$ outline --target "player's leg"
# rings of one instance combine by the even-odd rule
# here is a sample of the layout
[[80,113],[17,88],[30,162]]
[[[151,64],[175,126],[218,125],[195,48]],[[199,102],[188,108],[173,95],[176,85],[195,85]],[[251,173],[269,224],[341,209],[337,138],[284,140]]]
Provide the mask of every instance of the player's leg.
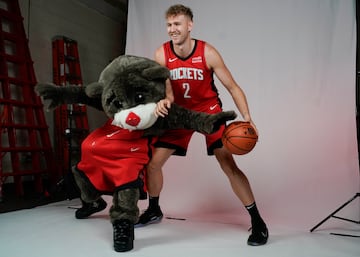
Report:
[[241,201],[245,206],[252,204],[254,201],[254,197],[248,180],[244,173],[238,168],[234,160],[232,155],[224,148],[219,148],[214,150],[214,153],[218,161],[221,168],[224,172],[228,178],[232,188],[234,192]]
[[253,193],[249,182],[246,176],[237,166],[233,158],[232,154],[227,151],[224,147],[214,149],[214,153],[222,169],[227,176],[233,190],[236,195],[241,201],[248,211],[251,217],[252,232],[248,239],[248,244],[254,246],[266,244],[268,237],[268,231],[267,227],[265,223],[260,215],[256,205]]
[[159,198],[163,185],[163,179],[162,168],[165,163],[169,158],[175,150],[166,148],[155,148],[153,154],[152,158],[147,167],[146,178],[146,182],[149,198],[149,205],[147,209],[141,214],[138,221],[135,226],[138,227],[144,226],[150,224],[156,223],[161,221],[163,217],[163,214],[160,208],[159,202]]
[[160,222],[163,216],[159,203],[159,198],[163,185],[163,180],[162,167],[172,154],[183,156],[185,156],[189,142],[194,131],[188,130],[181,130],[171,130],[167,131],[161,137],[155,144],[155,149],[152,157],[147,167],[147,180],[146,180],[149,197],[149,205],[146,211],[140,215],[139,221],[136,225],[136,227],[144,226],[145,225]]
[[173,153],[175,151],[174,149],[162,148],[155,148],[154,151],[153,155],[148,165],[147,166],[147,187],[149,196],[155,197],[159,196],[163,186],[163,181],[162,168],[165,163]]

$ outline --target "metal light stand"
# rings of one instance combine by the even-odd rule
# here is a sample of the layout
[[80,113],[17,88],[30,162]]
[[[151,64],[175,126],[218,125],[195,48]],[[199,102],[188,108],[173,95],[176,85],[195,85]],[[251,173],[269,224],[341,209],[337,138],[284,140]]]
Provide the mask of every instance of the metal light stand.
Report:
[[[357,38],[356,61],[356,108],[356,118],[357,132],[358,152],[358,156],[359,162],[360,160],[360,104],[360,6],[356,0],[356,18]],[[326,221],[331,218],[335,218],[354,223],[360,224],[360,220],[358,221],[353,220],[341,217],[334,215],[357,198],[360,197],[360,193],[358,192],[351,198],[323,220],[311,229],[310,232],[312,232]],[[360,236],[356,235],[346,234],[334,233],[330,233],[330,234],[342,236],[355,237],[360,237]],[[360,161],[358,166],[360,167]],[[359,170],[360,173],[360,168]]]
[[[338,208],[332,213],[320,222],[309,231],[312,232],[321,225],[329,219],[331,218],[335,218],[346,221],[358,224],[360,224],[360,220],[358,221],[352,220],[334,215],[358,197],[360,197],[360,193],[356,193],[354,196]],[[347,234],[337,233],[331,233],[329,234],[335,235],[352,237],[356,237],[360,238],[360,236],[356,235]]]
[[68,151],[68,169],[66,174],[62,174],[62,178],[56,183],[55,188],[51,190],[53,194],[65,193],[65,196],[67,200],[71,200],[79,197],[77,189],[72,173],[72,166],[73,158],[72,149],[73,145],[72,141],[75,135],[74,134],[74,130],[72,125],[73,123],[73,110],[72,105],[68,105],[68,126],[63,132],[65,137],[68,142],[67,149],[63,149]]

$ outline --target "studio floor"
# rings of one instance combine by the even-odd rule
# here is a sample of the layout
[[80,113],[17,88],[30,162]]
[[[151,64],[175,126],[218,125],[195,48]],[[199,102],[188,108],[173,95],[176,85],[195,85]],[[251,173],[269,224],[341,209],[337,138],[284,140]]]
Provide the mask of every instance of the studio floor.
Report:
[[[135,246],[131,252],[123,253],[116,253],[112,247],[112,228],[108,216],[108,208],[88,219],[78,221],[74,217],[75,208],[80,207],[80,201],[76,199],[47,204],[43,206],[0,214],[0,257],[82,257],[101,257],[125,255],[151,257],[201,256],[212,257],[252,256],[301,257],[307,256],[326,257],[360,257],[360,238],[331,235],[330,233],[334,232],[360,235],[360,226],[347,222],[337,227],[316,230],[311,234],[308,229],[291,227],[269,221],[270,237],[267,245],[256,247],[247,246],[246,241],[249,233],[247,225],[235,223],[230,215],[207,217],[197,215],[175,219],[166,215],[162,222],[158,224],[135,229]],[[108,203],[112,200],[105,198]]]

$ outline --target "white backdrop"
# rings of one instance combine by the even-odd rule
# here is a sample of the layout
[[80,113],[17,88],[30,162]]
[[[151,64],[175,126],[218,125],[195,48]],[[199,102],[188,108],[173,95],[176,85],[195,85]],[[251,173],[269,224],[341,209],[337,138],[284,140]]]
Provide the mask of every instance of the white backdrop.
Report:
[[[259,143],[249,155],[235,157],[238,164],[246,173],[252,185],[258,205],[265,219],[310,228],[359,191],[359,176],[356,133],[355,77],[356,35],[355,1],[299,0],[227,0],[221,1],[185,0],[180,2],[191,7],[194,13],[194,24],[193,37],[208,41],[219,50],[232,73],[247,95],[252,116],[260,133]],[[246,212],[231,190],[227,180],[214,158],[206,155],[205,144],[201,135],[196,135],[191,142],[187,157],[171,157],[164,167],[165,183],[160,200],[165,214],[182,215],[226,212],[242,217]],[[126,53],[144,56],[152,58],[155,49],[168,39],[164,15],[167,8],[177,2],[168,0],[129,0],[129,9]],[[226,111],[235,108],[230,96],[217,80],[217,85]],[[359,206],[355,203],[342,211],[349,218],[359,218]]]

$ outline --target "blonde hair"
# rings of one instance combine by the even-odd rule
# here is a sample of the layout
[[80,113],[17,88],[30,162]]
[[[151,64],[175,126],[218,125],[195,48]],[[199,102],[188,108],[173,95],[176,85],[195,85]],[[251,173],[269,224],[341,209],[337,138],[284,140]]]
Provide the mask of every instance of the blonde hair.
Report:
[[169,7],[165,14],[165,18],[167,18],[171,16],[174,16],[182,14],[189,17],[192,22],[193,18],[193,14],[191,9],[190,8],[180,4],[178,4]]

